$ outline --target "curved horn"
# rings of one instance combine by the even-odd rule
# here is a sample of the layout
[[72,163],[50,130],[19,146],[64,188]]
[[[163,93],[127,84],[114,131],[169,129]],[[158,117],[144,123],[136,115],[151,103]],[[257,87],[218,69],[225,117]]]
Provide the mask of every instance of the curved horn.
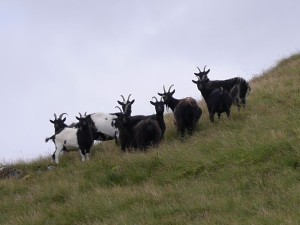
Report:
[[169,87],[168,92],[170,92],[171,88],[175,85],[173,84]]
[[55,112],[54,115],[54,119],[57,120],[57,116]]
[[123,95],[121,95],[121,96],[123,100],[124,103],[126,101]]
[[63,113],[59,115],[59,119],[63,119],[62,118],[64,114],[69,115],[67,113]]
[[203,72],[207,72],[204,70],[206,69],[206,65],[205,64]]
[[199,67],[196,68],[200,71],[198,72],[201,73],[201,71]]
[[122,109],[118,106],[116,106],[114,107],[119,109],[121,113],[123,113]]
[[158,99],[154,96],[151,98],[156,100],[156,102],[158,102]]
[[128,102],[130,98],[131,94],[129,94],[127,101]]
[[82,115],[79,111],[80,118],[82,118]]
[[163,88],[165,94],[166,93],[165,86],[163,84]]

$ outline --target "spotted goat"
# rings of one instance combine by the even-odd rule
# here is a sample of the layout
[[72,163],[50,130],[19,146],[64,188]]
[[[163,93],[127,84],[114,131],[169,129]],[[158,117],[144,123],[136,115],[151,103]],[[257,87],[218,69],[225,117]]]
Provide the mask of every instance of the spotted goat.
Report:
[[[90,115],[83,117],[80,113],[80,117],[76,117],[76,118],[79,122],[78,123],[78,127],[76,128],[72,127],[66,127],[62,129],[57,133],[54,136],[53,140],[55,144],[55,151],[53,155],[52,156],[52,160],[56,162],[55,163],[59,164],[59,158],[60,154],[64,151],[70,151],[79,150],[83,161],[89,160],[90,150],[93,144],[94,139],[90,126],[91,122],[91,118]],[[46,139],[46,143],[48,140],[50,139]]]

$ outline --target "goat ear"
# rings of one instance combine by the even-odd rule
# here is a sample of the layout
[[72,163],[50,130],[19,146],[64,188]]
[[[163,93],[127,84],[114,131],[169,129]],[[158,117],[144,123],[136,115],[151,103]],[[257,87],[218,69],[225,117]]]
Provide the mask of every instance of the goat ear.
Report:
[[206,71],[206,76],[210,71],[210,69]]
[[153,105],[154,105],[156,104],[152,101],[149,102]]
[[65,122],[66,120],[66,118],[65,118],[61,121]]
[[197,84],[197,81],[193,80],[191,81],[196,84]]
[[54,121],[52,120],[48,120],[52,123],[54,123]]
[[118,104],[123,105],[123,102],[119,101],[118,102],[117,100]]
[[159,96],[163,96],[165,94],[158,93]]
[[132,104],[135,102],[135,99],[134,99],[129,103]]
[[80,120],[80,118],[76,116],[76,119],[79,120]]
[[175,92],[175,88],[171,93],[172,96]]

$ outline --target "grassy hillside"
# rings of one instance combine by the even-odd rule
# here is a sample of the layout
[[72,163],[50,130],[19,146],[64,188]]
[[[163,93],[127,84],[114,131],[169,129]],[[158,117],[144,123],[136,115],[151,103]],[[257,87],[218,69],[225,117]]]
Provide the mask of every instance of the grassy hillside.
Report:
[[59,166],[48,172],[49,158],[39,160],[29,164],[20,163],[14,166],[28,175],[24,179],[16,180],[12,179],[0,180],[0,224],[28,225],[37,224],[45,225],[74,224],[96,225],[101,224],[228,224],[300,224],[300,151],[299,147],[300,135],[300,54],[283,60],[274,67],[251,81],[252,90],[249,99],[247,108],[237,112],[236,108],[232,108],[232,116],[229,120],[224,115],[212,125],[209,121],[206,106],[200,103],[204,112],[195,135],[179,140],[174,129],[171,115],[167,115],[167,127],[165,140],[158,148],[145,153],[121,153],[118,147],[112,142],[103,143],[93,148],[90,162],[82,164],[78,151],[61,157]]

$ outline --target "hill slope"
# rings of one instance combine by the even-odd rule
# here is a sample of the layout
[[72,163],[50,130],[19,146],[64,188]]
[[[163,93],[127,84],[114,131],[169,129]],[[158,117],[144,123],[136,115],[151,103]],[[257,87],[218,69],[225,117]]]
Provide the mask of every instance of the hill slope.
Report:
[[104,143],[93,148],[90,162],[82,163],[77,152],[61,157],[61,164],[53,170],[48,171],[49,159],[42,159],[29,164],[20,163],[13,166],[29,174],[26,179],[16,180],[0,180],[0,224],[54,224],[203,224],[300,224],[299,206],[300,202],[300,152],[299,148],[300,132],[300,54],[283,60],[273,68],[251,81],[251,90],[247,108],[237,112],[236,108],[232,108],[232,116],[229,120],[224,116],[213,124],[209,122],[206,108],[203,102],[200,103],[204,112],[195,135],[179,140],[174,129],[171,115],[167,115],[167,127],[165,139],[161,146],[146,153],[122,153],[112,142]]

